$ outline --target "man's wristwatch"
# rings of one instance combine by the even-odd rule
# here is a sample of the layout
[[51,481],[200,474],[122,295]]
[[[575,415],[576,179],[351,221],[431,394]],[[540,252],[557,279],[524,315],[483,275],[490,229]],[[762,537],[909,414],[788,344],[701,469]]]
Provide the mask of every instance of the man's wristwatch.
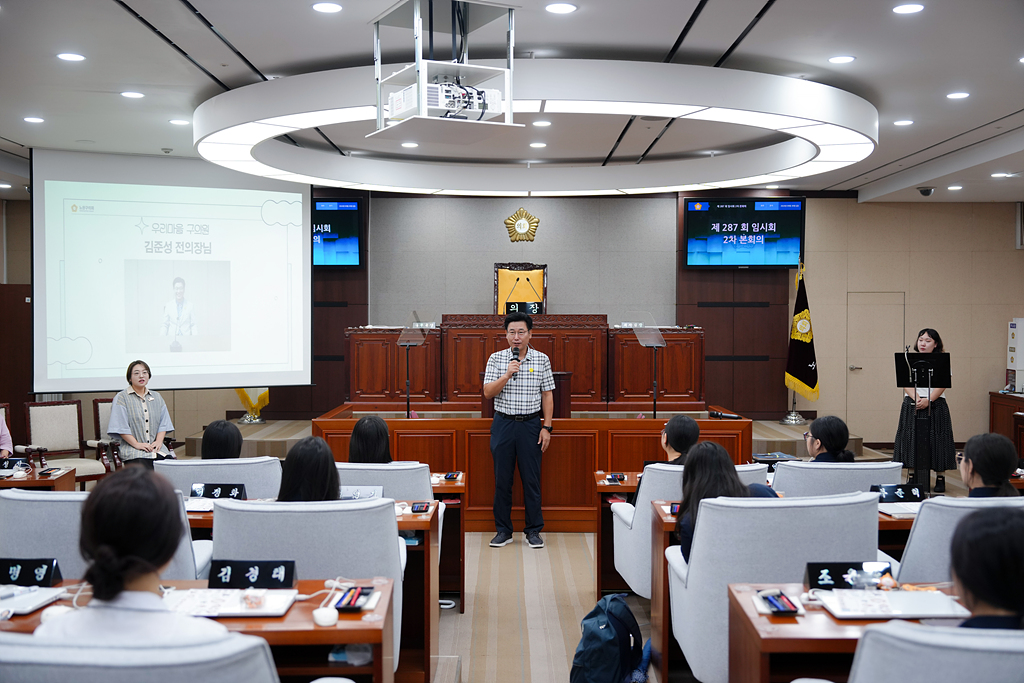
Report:
[[551,426],[543,426],[541,427],[549,432],[549,433],[553,433],[553,427]]

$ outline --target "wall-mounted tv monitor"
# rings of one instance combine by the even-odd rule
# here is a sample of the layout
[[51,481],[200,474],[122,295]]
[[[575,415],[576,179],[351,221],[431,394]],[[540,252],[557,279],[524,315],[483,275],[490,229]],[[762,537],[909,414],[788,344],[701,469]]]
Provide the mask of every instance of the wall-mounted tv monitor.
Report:
[[361,202],[357,199],[315,199],[312,204],[311,213],[313,266],[360,266],[360,246]]
[[685,203],[684,222],[686,245],[686,267],[718,269],[733,268],[798,268],[803,254],[806,197],[761,198],[743,197],[736,198],[687,199]]

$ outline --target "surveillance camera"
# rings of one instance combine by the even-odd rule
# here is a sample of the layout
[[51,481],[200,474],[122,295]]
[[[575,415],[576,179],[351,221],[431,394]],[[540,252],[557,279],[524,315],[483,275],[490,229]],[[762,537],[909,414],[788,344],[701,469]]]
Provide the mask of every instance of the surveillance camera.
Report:
[[918,187],[917,189],[922,196],[927,197],[931,196],[934,193],[935,189],[934,187]]
[[161,151],[166,154],[170,154],[173,150],[172,148],[162,148],[162,150]]

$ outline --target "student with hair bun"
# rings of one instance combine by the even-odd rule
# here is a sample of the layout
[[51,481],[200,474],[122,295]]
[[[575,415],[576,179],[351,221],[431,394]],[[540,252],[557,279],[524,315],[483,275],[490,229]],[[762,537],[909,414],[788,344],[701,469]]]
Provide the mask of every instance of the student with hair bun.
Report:
[[1005,435],[990,433],[974,435],[966,442],[963,453],[956,456],[956,461],[963,481],[970,489],[969,497],[991,497],[1018,496],[1019,492],[1009,481],[1010,476],[1016,471],[1018,463],[1018,455],[1013,443]]
[[206,643],[226,637],[228,632],[223,625],[208,619],[171,612],[164,604],[160,587],[160,575],[171,562],[186,531],[182,518],[178,495],[165,478],[144,468],[132,467],[123,469],[102,479],[88,497],[83,507],[80,536],[80,552],[90,564],[84,578],[92,586],[92,598],[86,607],[47,619],[35,632],[37,636],[85,644],[144,643],[148,645]]
[[1024,584],[1020,579],[1024,574],[1024,509],[1000,506],[980,509],[963,518],[955,530],[951,543],[951,573],[956,593],[973,615],[960,626],[975,628],[1024,629]]
[[840,462],[845,463],[854,461],[854,454],[846,449],[849,439],[849,430],[843,420],[836,416],[822,416],[813,421],[804,435],[807,450],[809,455],[813,456],[812,462]]

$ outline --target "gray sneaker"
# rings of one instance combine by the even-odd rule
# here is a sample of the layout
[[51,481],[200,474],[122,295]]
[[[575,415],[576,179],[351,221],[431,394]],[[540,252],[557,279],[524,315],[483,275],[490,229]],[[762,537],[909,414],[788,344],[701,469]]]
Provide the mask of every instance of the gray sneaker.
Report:
[[530,532],[525,534],[526,541],[531,548],[538,549],[544,548],[544,542],[542,538],[538,532]]
[[512,534],[505,532],[498,532],[489,543],[490,547],[501,547],[512,543]]

